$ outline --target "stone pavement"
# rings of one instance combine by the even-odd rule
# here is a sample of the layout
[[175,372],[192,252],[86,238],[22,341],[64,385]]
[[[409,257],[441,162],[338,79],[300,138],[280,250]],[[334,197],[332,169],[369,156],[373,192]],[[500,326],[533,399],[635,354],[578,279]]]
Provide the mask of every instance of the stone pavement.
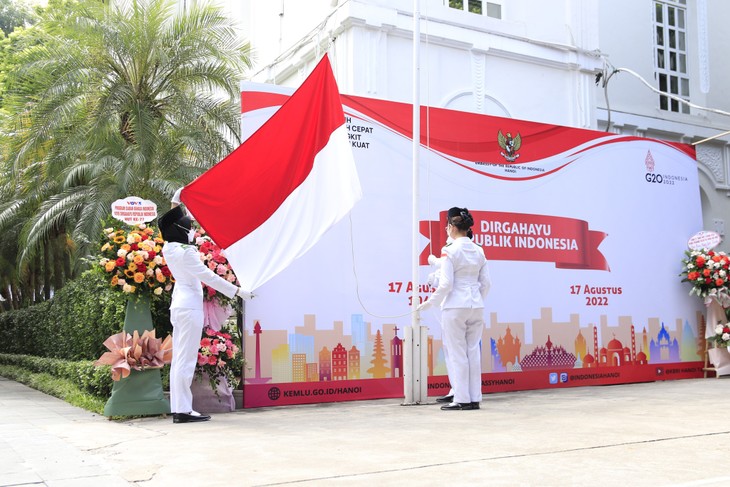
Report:
[[213,415],[212,422],[191,424],[173,424],[170,416],[113,422],[12,381],[0,378],[0,486],[105,487],[128,486],[331,486],[475,485],[482,486],[635,486],[730,486],[730,379],[705,379],[487,394],[479,411],[441,411],[437,405],[401,406],[397,399],[268,408]]

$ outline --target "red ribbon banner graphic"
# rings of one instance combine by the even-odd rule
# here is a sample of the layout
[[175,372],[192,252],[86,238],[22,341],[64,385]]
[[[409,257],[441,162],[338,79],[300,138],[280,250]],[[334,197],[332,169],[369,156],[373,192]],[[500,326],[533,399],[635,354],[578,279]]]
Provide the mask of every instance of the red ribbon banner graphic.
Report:
[[[608,234],[588,229],[588,223],[582,220],[553,216],[502,212],[470,211],[474,219],[473,234],[473,241],[482,246],[488,259],[495,260],[553,262],[558,269],[586,269],[610,271],[609,264],[597,248]],[[420,232],[431,240],[419,256],[420,265],[427,265],[428,254],[440,255],[447,238],[445,230],[448,212],[440,212],[439,221],[420,221]]]

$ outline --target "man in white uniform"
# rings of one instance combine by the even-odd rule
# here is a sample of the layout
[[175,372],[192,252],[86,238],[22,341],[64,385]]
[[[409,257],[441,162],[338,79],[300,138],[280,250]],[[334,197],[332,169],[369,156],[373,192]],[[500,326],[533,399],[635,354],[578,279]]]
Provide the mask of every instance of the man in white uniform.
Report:
[[237,295],[245,299],[250,299],[254,296],[220,277],[202,263],[196,246],[192,244],[194,233],[192,222],[179,205],[179,190],[172,199],[172,209],[159,218],[158,224],[165,242],[162,253],[175,281],[170,308],[170,318],[173,328],[173,355],[170,373],[170,400],[174,423],[181,423],[207,421],[211,417],[193,410],[191,386],[194,375],[204,322],[202,282],[231,298]]

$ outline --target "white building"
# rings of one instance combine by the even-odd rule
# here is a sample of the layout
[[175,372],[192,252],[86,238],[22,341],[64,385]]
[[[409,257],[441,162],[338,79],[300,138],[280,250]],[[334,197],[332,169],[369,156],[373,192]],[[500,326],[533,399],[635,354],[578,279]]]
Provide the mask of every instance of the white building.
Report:
[[[705,0],[420,0],[421,104],[520,119],[691,143],[722,133],[730,128],[730,101],[723,94],[730,71],[723,61],[730,39],[725,23],[730,17],[730,1]],[[249,75],[251,80],[298,87],[324,51],[329,52],[342,93],[406,102],[412,102],[413,0],[246,0],[224,3],[233,16],[240,16],[243,34],[250,40],[255,53],[255,66]],[[724,222],[730,213],[730,136],[723,136],[697,146],[705,229],[724,231]],[[670,92],[698,107],[712,108],[715,112],[689,106],[651,90]]]

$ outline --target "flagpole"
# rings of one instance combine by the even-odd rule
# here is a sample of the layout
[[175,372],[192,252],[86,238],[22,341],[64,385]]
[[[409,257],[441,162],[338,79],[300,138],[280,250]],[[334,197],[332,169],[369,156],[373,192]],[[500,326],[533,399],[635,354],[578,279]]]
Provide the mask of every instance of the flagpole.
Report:
[[414,0],[413,39],[413,132],[412,155],[412,291],[411,299],[412,321],[410,329],[406,329],[404,355],[404,395],[406,404],[412,404],[425,403],[427,394],[426,387],[427,375],[426,371],[427,343],[427,330],[420,326],[420,320],[416,308],[419,303],[419,256],[420,244],[419,221],[420,217],[418,205],[419,197],[419,164],[420,142],[420,0]]

